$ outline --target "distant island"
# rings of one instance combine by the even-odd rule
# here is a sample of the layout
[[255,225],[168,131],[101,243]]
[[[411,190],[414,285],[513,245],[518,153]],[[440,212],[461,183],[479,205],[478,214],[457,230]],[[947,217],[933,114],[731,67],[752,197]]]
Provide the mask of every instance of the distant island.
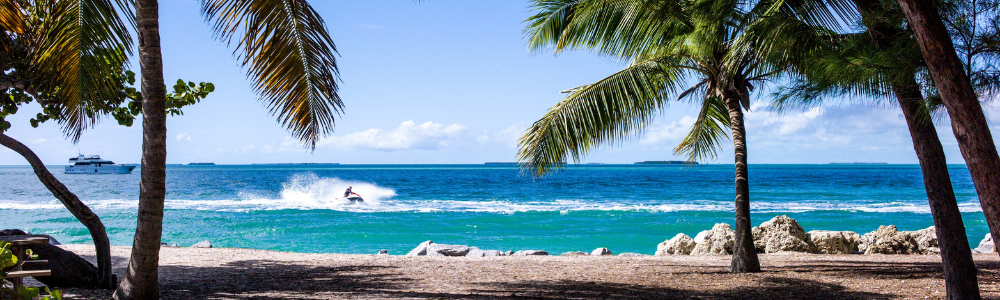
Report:
[[[486,165],[519,165],[526,164],[528,163],[512,162],[485,162]],[[566,165],[568,164],[564,162],[560,164],[562,165]]]
[[641,162],[636,162],[633,164],[644,164],[663,165],[667,165],[686,164],[692,164],[696,165],[700,163],[696,162],[690,162],[690,163],[686,161],[645,161]]
[[836,165],[854,165],[863,164],[861,165],[867,164],[882,165],[889,164],[886,162],[831,162],[827,164]]
[[340,163],[253,163],[255,164],[250,164],[253,165],[340,165]]
[[215,164],[211,162],[193,162],[188,164],[190,166],[213,166],[217,164]]

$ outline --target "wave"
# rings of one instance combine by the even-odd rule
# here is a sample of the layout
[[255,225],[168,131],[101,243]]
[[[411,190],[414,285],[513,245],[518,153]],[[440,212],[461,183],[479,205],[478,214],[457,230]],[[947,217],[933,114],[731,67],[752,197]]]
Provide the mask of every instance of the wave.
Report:
[[[358,184],[354,188],[367,199],[364,203],[352,204],[337,197],[333,197],[323,188],[295,189],[282,193],[280,199],[260,198],[248,195],[243,199],[221,200],[166,200],[166,208],[178,210],[225,211],[236,212],[276,210],[325,210],[355,212],[416,212],[420,213],[449,212],[511,213],[522,212],[558,212],[565,214],[573,212],[596,211],[648,212],[652,213],[697,211],[712,212],[734,211],[733,204],[713,201],[697,201],[692,203],[640,204],[629,203],[575,200],[538,201],[534,202],[442,200],[400,200],[384,201],[390,197],[381,198],[375,195],[392,195],[389,188],[381,191]],[[796,202],[759,202],[750,204],[753,213],[792,213],[834,211],[877,213],[930,213],[929,205],[906,202],[874,203],[867,202],[859,203],[831,203],[816,201]],[[85,201],[93,210],[135,210],[138,200],[111,199],[107,200]],[[40,210],[45,209],[63,209],[62,205],[56,200],[43,203],[26,203],[0,200],[0,209]],[[961,212],[983,212],[978,202],[971,201],[959,204]],[[365,189],[372,193],[366,195]]]
[[[699,211],[711,212],[734,211],[732,201],[696,200],[675,201],[654,199],[644,200],[588,200],[570,199],[534,201],[429,199],[396,199],[396,190],[373,183],[320,177],[312,173],[304,173],[292,176],[283,184],[280,192],[270,195],[264,195],[247,192],[239,193],[234,199],[169,199],[164,202],[167,209],[183,210],[228,211],[297,210],[326,210],[356,212],[475,212],[498,213],[533,212],[558,212],[565,214],[576,211],[624,211],[657,213],[666,212]],[[758,213],[790,213],[824,211],[840,211],[878,213],[931,213],[926,201],[909,200],[886,202],[877,202],[873,200],[817,200],[789,201],[759,200],[751,203],[751,211]],[[63,209],[63,205],[56,200],[39,202],[0,200],[0,209],[31,210]],[[106,199],[83,201],[94,210],[135,210],[139,201],[132,199]],[[961,212],[982,212],[979,202],[973,199],[959,204]],[[365,201],[360,203],[353,203],[343,198],[343,193],[351,185],[353,191],[363,196]]]

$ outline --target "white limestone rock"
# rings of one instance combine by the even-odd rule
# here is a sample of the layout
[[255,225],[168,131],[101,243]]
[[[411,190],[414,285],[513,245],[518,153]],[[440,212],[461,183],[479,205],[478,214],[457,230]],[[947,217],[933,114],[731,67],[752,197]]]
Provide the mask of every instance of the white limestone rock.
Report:
[[908,234],[917,242],[918,246],[919,254],[923,254],[927,255],[932,254],[940,254],[940,250],[937,239],[935,228],[936,227],[932,226],[918,231],[913,231],[905,232]]
[[850,231],[836,231],[814,230],[806,233],[807,242],[815,246],[815,253],[824,254],[852,254],[858,251],[858,247],[861,237],[858,233]]
[[995,244],[992,237],[990,233],[987,233],[984,238],[979,244],[977,248],[973,250],[978,253],[993,253],[997,252],[995,248]]
[[422,256],[427,255],[427,249],[429,245],[433,244],[433,242],[429,240],[424,242],[423,242],[405,255],[408,256]]
[[464,256],[469,257],[484,257],[505,256],[504,252],[496,250],[482,250],[476,247],[470,247],[470,251]]
[[613,253],[607,248],[597,248],[590,253],[590,255],[595,256],[613,255]]
[[714,224],[712,230],[700,232],[695,239],[696,245],[689,255],[727,255],[732,254],[735,238],[735,233],[729,224],[725,223]]
[[[683,233],[679,233],[674,237],[659,244],[655,253],[656,256],[677,255],[689,255],[696,246],[695,240]],[[701,240],[705,240],[703,236]]]
[[210,241],[205,240],[207,241],[202,241],[195,244],[190,247],[192,248],[212,248],[213,246]]
[[376,254],[379,255],[388,255],[388,253],[386,249],[382,249]]
[[572,251],[568,252],[565,252],[559,255],[562,256],[585,256],[589,255],[588,253],[581,251]]
[[904,232],[899,232],[897,228],[893,225],[887,226],[880,226],[878,230],[866,234],[861,237],[861,242],[858,249],[865,254],[920,254],[919,245],[912,235]]
[[545,251],[541,250],[520,250],[518,251],[513,253],[512,256],[525,256],[544,255],[549,255],[549,253]]
[[427,247],[427,256],[464,256],[470,252],[471,248],[467,246],[463,245],[452,245],[431,243]]
[[779,215],[761,224],[760,226],[752,228],[752,233],[754,240],[755,248],[760,252],[766,253],[789,252],[804,252],[811,253],[815,252],[815,246],[808,243],[806,234],[804,230],[795,220],[784,215]]

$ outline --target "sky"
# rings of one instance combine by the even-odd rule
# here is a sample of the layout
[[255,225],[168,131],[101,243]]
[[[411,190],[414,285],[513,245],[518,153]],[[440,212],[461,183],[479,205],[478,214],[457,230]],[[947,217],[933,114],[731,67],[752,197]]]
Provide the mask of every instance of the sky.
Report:
[[[168,163],[212,162],[221,164],[280,163],[407,164],[475,164],[516,161],[517,139],[526,128],[562,98],[560,91],[597,81],[625,67],[624,62],[585,52],[527,51],[523,20],[533,14],[526,1],[430,0],[418,4],[408,0],[310,1],[325,20],[337,48],[344,113],[336,119],[335,133],[322,139],[312,152],[292,137],[259,100],[229,47],[214,39],[194,0],[160,1],[160,21],[165,76],[168,87],[178,80],[213,82],[217,90],[199,104],[185,108],[183,116],[168,117]],[[768,109],[769,93],[759,92],[747,117],[749,162],[779,164],[845,162],[917,163],[906,125],[898,109],[891,106],[856,106],[847,98],[825,106],[776,114]],[[139,120],[134,127],[119,126],[111,118],[86,131],[77,145],[65,139],[53,121],[31,129],[27,120],[42,109],[33,103],[8,120],[14,125],[6,134],[28,145],[47,164],[62,164],[78,154],[97,154],[120,163],[139,163],[141,155],[142,132]],[[676,101],[660,112],[653,123],[630,139],[598,148],[582,158],[582,163],[629,163],[648,160],[682,160],[672,152],[697,115],[697,107]],[[935,120],[950,163],[963,163],[946,115]],[[0,165],[25,165],[26,161],[11,150],[0,149]],[[1000,107],[985,106],[992,131],[1000,133]],[[733,163],[731,145],[721,147],[717,159],[705,163]],[[138,60],[133,59],[131,68],[138,73]]]

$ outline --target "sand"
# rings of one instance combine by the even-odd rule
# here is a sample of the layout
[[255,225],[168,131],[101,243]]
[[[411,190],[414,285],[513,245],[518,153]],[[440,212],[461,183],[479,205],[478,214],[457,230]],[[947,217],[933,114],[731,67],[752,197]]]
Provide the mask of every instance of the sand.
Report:
[[[166,247],[161,250],[160,271],[161,299],[938,299],[944,297],[944,286],[939,255],[845,255],[769,254],[759,256],[765,272],[752,274],[728,274],[729,256],[611,257],[572,257],[550,256],[469,258],[461,257],[419,257],[329,254],[311,254],[228,248],[178,248]],[[980,269],[980,288],[985,299],[1000,299],[1000,260],[996,254],[976,254],[975,259]],[[64,289],[68,299],[108,299],[111,292]],[[124,274],[130,249],[126,247],[112,247],[115,273]],[[93,245],[63,245],[64,248],[94,261]]]

